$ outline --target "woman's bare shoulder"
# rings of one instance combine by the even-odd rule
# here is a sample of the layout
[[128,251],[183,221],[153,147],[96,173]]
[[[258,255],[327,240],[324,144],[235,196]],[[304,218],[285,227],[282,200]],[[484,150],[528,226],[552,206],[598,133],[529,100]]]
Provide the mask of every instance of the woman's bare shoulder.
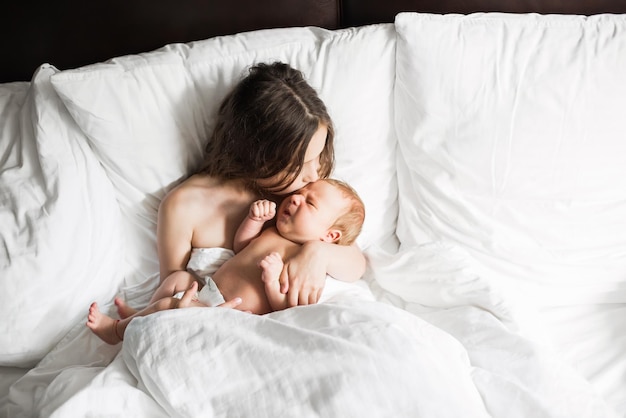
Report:
[[202,174],[195,174],[184,181],[169,192],[164,198],[161,203],[161,208],[165,207],[170,209],[179,208],[186,208],[189,210],[199,207],[206,211],[216,207],[220,207],[227,201],[231,201],[238,196],[243,200],[251,200],[253,195],[239,184],[237,181],[226,181],[218,179]]
[[204,196],[218,190],[222,187],[221,183],[217,180],[205,175],[196,174],[190,177],[175,187],[164,196],[162,204],[171,205],[176,205],[180,203],[189,204],[193,203],[194,201],[203,200]]
[[192,247],[220,247],[231,248],[234,235],[239,224],[247,212],[251,203],[255,197],[252,192],[242,187],[240,182],[218,180],[205,175],[193,175],[168,193],[162,201],[159,210],[159,224],[162,231],[188,231]]

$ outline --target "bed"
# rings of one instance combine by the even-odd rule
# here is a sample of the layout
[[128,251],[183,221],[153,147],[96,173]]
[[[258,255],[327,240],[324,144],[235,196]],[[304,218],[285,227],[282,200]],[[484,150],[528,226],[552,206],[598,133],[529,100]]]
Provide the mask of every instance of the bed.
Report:
[[[330,1],[291,0],[214,2],[185,0],[173,4],[115,0],[101,4],[40,2],[7,6],[8,22],[1,27],[7,59],[0,68],[0,319],[0,417],[136,416],[299,417],[626,417],[626,140],[626,3],[618,1]],[[366,273],[356,284],[346,285],[329,277],[321,303],[255,316],[234,310],[193,308],[169,311],[131,321],[123,344],[105,345],[84,324],[92,300],[114,315],[113,297],[120,295],[135,307],[145,306],[157,284],[156,213],[162,196],[196,169],[220,99],[253,62],[283,60],[302,70],[327,105],[337,128],[335,176],[352,184],[366,203],[366,222],[357,242],[369,260]]]

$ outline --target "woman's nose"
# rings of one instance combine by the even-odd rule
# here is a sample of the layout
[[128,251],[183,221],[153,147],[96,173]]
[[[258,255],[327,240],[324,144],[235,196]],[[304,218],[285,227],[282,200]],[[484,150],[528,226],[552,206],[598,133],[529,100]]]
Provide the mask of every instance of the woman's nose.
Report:
[[304,182],[309,183],[317,181],[319,178],[318,168],[317,164],[312,164],[307,167],[304,168],[304,172],[302,178]]

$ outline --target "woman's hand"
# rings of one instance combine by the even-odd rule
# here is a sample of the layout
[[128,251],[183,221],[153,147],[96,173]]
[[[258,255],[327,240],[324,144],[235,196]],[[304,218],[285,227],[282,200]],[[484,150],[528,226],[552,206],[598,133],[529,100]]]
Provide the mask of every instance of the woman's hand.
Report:
[[[194,280],[191,285],[183,294],[179,301],[175,304],[174,308],[185,308],[198,306],[196,296],[197,298],[198,283]],[[242,303],[242,299],[239,297],[237,297],[216,306],[218,307],[234,309]],[[196,303],[193,302],[196,301]]]
[[320,241],[312,241],[304,244],[297,255],[286,261],[279,279],[281,284],[281,293],[287,294],[287,298],[288,306],[306,305],[317,303],[322,293],[325,283],[327,268],[327,258],[324,249],[324,244]]
[[233,309],[240,305],[242,303],[242,299],[238,297],[235,298],[230,300],[223,303],[219,305],[216,306],[218,307],[225,308],[229,308]]
[[348,246],[328,243],[320,241],[311,241],[305,243],[298,254],[287,261],[280,276],[281,293],[287,293],[287,301],[289,306],[313,304],[319,302],[325,283],[326,275],[345,282],[353,282],[357,280],[364,274],[366,266],[366,259],[357,245],[353,244]]

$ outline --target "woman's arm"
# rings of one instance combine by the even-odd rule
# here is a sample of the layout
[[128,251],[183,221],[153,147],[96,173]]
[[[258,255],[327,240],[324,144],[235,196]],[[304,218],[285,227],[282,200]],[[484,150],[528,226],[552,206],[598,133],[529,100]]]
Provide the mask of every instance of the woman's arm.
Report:
[[185,271],[191,252],[191,245],[193,234],[193,217],[189,216],[185,193],[182,193],[178,188],[167,194],[160,204],[158,212],[157,231],[157,247],[159,260],[161,281],[176,271]]
[[322,292],[327,274],[338,280],[349,282],[353,282],[361,278],[365,271],[366,265],[366,258],[356,244],[348,246],[328,243],[320,241],[311,241],[304,244],[299,253],[286,262],[280,277],[281,292],[287,293],[288,302],[289,306],[305,305],[317,303]]

